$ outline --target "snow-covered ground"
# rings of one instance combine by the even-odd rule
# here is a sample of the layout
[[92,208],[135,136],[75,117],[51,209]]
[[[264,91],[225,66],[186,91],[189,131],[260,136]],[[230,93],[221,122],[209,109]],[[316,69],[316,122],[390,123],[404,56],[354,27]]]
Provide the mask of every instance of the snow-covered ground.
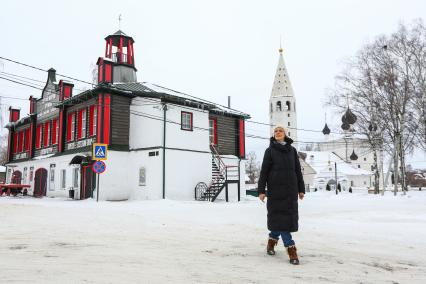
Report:
[[301,266],[289,265],[282,243],[274,257],[265,253],[266,236],[266,206],[255,198],[248,197],[241,203],[176,201],[167,200],[114,202],[74,201],[55,198],[36,199],[29,197],[0,197],[0,283],[330,283],[426,283],[426,191],[395,197],[389,192],[384,197],[358,193],[343,193],[336,196],[333,192],[322,192],[308,193],[300,205],[300,231],[294,234],[300,256]]

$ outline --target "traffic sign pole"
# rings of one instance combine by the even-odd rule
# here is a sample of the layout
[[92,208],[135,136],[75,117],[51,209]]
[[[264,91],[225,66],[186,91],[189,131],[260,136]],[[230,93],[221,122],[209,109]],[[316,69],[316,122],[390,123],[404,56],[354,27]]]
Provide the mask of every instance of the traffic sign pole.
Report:
[[100,174],[98,172],[97,177],[97,203],[99,199],[99,178]]

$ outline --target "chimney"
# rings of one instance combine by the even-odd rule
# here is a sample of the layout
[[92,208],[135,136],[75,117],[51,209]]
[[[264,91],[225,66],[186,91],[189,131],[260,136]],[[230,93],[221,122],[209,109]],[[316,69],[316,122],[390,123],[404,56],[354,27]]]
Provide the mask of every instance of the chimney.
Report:
[[72,91],[74,86],[75,85],[71,83],[66,81],[60,80],[59,85],[59,100],[62,101],[67,99],[71,97],[72,95]]
[[30,105],[30,114],[32,114],[36,112],[36,99],[31,96],[29,97]]
[[228,96],[228,108],[231,108],[231,96]]
[[48,80],[51,82],[56,82],[56,70],[54,68],[50,68],[48,71]]
[[99,57],[97,62],[98,68],[98,83],[103,83],[101,82],[108,83],[112,83],[113,81],[113,63],[110,58],[105,58]]
[[15,122],[19,120],[20,116],[20,109],[16,108],[9,107],[9,111],[10,113],[9,118],[9,122]]

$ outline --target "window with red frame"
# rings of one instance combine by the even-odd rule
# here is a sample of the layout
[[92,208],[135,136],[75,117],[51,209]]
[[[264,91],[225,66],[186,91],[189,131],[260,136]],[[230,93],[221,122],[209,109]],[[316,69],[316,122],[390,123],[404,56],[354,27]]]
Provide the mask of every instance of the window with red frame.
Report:
[[43,141],[43,145],[44,147],[48,147],[49,146],[50,138],[49,140],[50,136],[50,121],[44,123],[44,130]]
[[183,130],[187,130],[192,131],[193,129],[193,114],[189,112],[186,112],[182,111],[181,114],[181,129]]
[[30,141],[30,130],[29,128],[25,130],[25,151],[29,151]]
[[42,143],[42,124],[38,124],[36,130],[36,149],[40,149],[42,144],[41,141]]
[[54,119],[52,120],[51,141],[52,145],[54,145],[58,143],[58,130],[59,126],[58,123],[58,119]]
[[89,109],[89,136],[93,136],[96,135],[97,117],[97,109],[95,105],[91,105]]
[[78,126],[77,135],[77,139],[81,139],[86,137],[86,109],[82,109],[78,111]]
[[210,118],[209,121],[209,132],[210,144],[218,145],[217,144],[217,119],[215,118]]
[[72,141],[74,140],[75,136],[75,113],[73,112],[71,113],[69,113],[67,119],[67,142]]

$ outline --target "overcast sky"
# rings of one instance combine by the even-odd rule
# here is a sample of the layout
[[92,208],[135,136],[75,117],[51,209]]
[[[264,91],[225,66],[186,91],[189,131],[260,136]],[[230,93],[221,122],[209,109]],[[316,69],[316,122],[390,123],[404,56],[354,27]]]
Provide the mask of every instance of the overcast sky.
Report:
[[[338,129],[340,118],[333,119],[331,112],[323,107],[326,89],[334,85],[334,78],[342,68],[345,60],[378,35],[395,31],[399,22],[410,24],[413,19],[426,17],[426,1],[419,0],[391,1],[347,1],[343,0],[299,1],[185,1],[76,1],[40,1],[3,1],[1,7],[0,25],[1,35],[0,56],[9,58],[46,69],[53,67],[60,73],[91,82],[91,69],[99,56],[103,56],[105,45],[104,38],[118,30],[118,14],[122,15],[121,29],[135,40],[135,58],[139,81],[154,83],[222,104],[227,104],[227,97],[232,96],[232,107],[250,114],[254,121],[268,122],[268,103],[279,55],[280,35],[284,51],[284,57],[296,97],[297,105],[298,128],[322,130],[326,111],[329,124]],[[0,79],[0,95],[27,99],[30,95],[40,97],[41,91],[18,85]],[[47,73],[22,67],[0,60],[0,72],[7,72],[45,81]],[[9,105],[22,107],[21,115],[27,115],[29,108],[28,101],[2,98],[1,109],[4,114]],[[247,150],[261,151],[268,144],[265,140],[247,138]],[[246,133],[268,136],[268,127],[246,123]],[[312,132],[298,131],[299,141],[320,141],[323,134]],[[419,153],[412,161],[426,160],[425,154]],[[89,87],[76,83],[76,88]]]

